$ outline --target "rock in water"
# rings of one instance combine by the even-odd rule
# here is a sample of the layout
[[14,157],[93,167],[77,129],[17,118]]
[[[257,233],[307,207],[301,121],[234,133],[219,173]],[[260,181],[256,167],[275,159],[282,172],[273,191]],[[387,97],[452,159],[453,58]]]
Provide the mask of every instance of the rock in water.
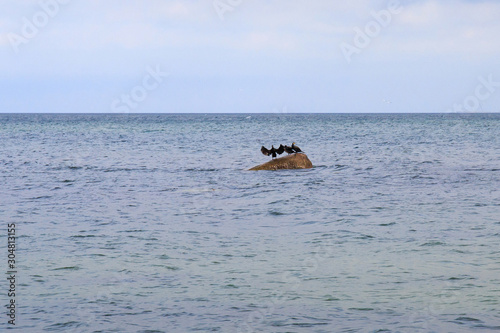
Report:
[[298,154],[294,154],[279,158],[273,159],[270,161],[260,165],[254,167],[248,170],[256,171],[257,170],[268,170],[291,169],[303,169],[312,168],[313,166],[311,162],[305,154],[301,153],[296,153]]

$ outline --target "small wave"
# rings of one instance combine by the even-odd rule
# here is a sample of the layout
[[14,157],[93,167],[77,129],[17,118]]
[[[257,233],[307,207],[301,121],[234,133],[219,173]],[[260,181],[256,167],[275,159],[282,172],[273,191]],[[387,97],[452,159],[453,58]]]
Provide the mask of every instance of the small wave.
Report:
[[457,318],[456,317],[455,321],[474,322],[483,322],[480,320],[475,318],[463,316],[462,318],[462,316]]
[[469,276],[465,276],[461,277],[451,277],[447,280],[453,281],[468,280],[473,280],[476,278]]
[[292,323],[291,325],[293,326],[302,327],[306,328],[311,327],[323,325],[327,325],[330,323]]
[[59,330],[64,329],[65,331],[70,328],[72,327],[76,327],[80,326],[80,323],[75,321],[70,321],[68,322],[62,323],[58,323],[50,325],[47,329],[48,330]]
[[447,245],[443,242],[439,241],[431,241],[424,243],[420,245],[420,246],[424,247],[422,246],[432,246]]
[[175,271],[180,270],[180,268],[175,266],[166,266],[167,271],[168,270]]
[[124,172],[136,171],[140,171],[144,169],[140,169],[122,168],[107,168],[102,171],[107,173],[110,172],[121,172],[126,171]]
[[192,188],[190,189],[176,189],[180,192],[191,193],[197,193],[212,192],[216,190],[217,189],[211,188]]
[[330,295],[328,295],[324,300],[328,302],[334,301],[338,301],[342,299],[335,297],[334,297]]
[[[292,323],[288,323],[284,321],[275,321],[270,323],[270,325],[274,327],[281,327],[290,326],[299,327],[308,328],[316,326],[324,325],[328,325],[330,323],[322,322],[314,323],[306,322]],[[298,318],[294,318],[292,319],[296,319]]]
[[178,188],[166,188],[164,189],[158,191],[160,192],[172,192],[178,190]]
[[222,288],[229,289],[239,289],[239,287],[233,284],[228,284],[226,285]]
[[382,223],[378,225],[380,226],[391,226],[396,224],[396,222],[391,222],[389,223]]
[[208,172],[221,171],[221,169],[211,168],[207,169],[203,168],[189,168],[184,170],[185,171],[189,171],[189,172],[193,171],[200,172]]
[[500,326],[495,326],[480,324],[476,325],[473,326],[476,328],[482,328],[490,330],[494,330],[496,331],[500,330]]
[[434,179],[434,177],[428,176],[418,175],[414,175],[416,176],[412,176],[411,179]]
[[29,200],[33,200],[46,199],[52,198],[52,196],[37,196],[39,197],[35,197],[29,198]]
[[65,267],[61,267],[53,269],[52,269],[53,271],[62,270],[77,270],[81,269],[77,266],[67,266]]
[[171,259],[171,257],[165,254],[161,254],[163,255],[159,255],[158,258],[159,259],[163,260],[167,260]]
[[300,225],[309,225],[319,223],[316,221],[305,221],[307,222],[302,222],[298,224]]
[[357,239],[372,239],[376,237],[370,235],[364,234],[362,234],[354,238]]
[[[304,187],[305,186],[320,185],[324,183],[326,181],[324,180],[314,180],[306,183],[304,183]],[[287,184],[286,182],[285,184]]]

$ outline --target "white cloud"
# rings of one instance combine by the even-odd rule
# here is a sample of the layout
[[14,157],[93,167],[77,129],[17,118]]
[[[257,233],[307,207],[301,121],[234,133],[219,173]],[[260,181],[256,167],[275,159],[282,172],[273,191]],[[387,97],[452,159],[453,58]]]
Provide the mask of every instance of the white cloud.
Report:
[[443,14],[439,12],[441,8],[437,3],[429,1],[420,5],[409,6],[405,7],[405,8],[398,18],[399,23],[410,26],[416,29],[420,29],[428,27],[438,20],[439,20],[442,15]]
[[[232,11],[227,13],[226,20],[221,21],[213,7],[211,0],[186,1],[174,0],[150,0],[142,2],[127,0],[109,0],[104,2],[97,0],[73,1],[63,7],[31,45],[23,45],[25,58],[32,55],[33,59],[24,63],[18,62],[19,67],[13,66],[6,60],[0,62],[0,71],[12,71],[22,69],[26,71],[41,71],[39,63],[57,54],[65,57],[58,63],[68,63],[63,67],[68,74],[68,68],[87,73],[90,66],[93,70],[106,72],[112,66],[103,59],[123,59],[148,64],[152,55],[179,59],[183,57],[192,59],[223,59],[229,52],[248,53],[248,62],[253,63],[252,52],[258,52],[260,58],[282,56],[290,60],[312,59],[346,65],[339,47],[341,42],[352,42],[355,27],[363,28],[372,19],[371,12],[388,8],[389,0],[319,1],[306,2],[301,0],[244,1]],[[500,45],[497,41],[500,30],[500,4],[492,1],[453,1],[421,0],[401,3],[404,8],[359,57],[365,61],[389,61],[396,59],[440,56],[489,57],[500,55]],[[22,16],[30,17],[38,7],[38,0],[29,0],[18,6],[12,4],[6,5],[9,17],[0,17],[0,30],[13,29],[19,32]],[[5,35],[0,35],[0,45],[8,45]]]
[[498,19],[500,15],[500,3],[490,2],[473,2],[439,1],[430,0],[417,2],[405,7],[403,11],[395,20],[395,29],[386,44],[391,44],[395,54],[399,52],[430,56],[434,54],[460,56],[473,56],[477,57],[498,55],[500,51],[500,44],[494,41],[500,32],[500,23]]
[[[84,50],[88,52],[98,52],[113,46],[128,49],[141,49],[145,51],[153,49],[175,50],[185,47],[201,47],[206,46],[266,51],[285,50],[303,53],[305,47],[314,55],[315,43],[320,51],[337,49],[339,43],[354,36],[353,27],[363,27],[371,18],[370,13],[387,7],[389,1],[314,1],[284,0],[251,2],[247,1],[226,13],[226,21],[220,21],[210,1],[179,1],[150,0],[145,2],[112,0],[108,1],[89,0],[84,2],[70,1],[47,28],[42,45],[51,48]],[[443,53],[468,52],[474,51],[491,54],[498,51],[498,45],[493,38],[499,33],[500,4],[488,1],[479,2],[425,0],[412,2],[406,5],[402,2],[404,9],[382,33],[378,44],[383,45],[389,56],[402,52],[431,53],[436,50]],[[23,1],[24,16],[30,17],[38,1]],[[11,8],[9,12],[19,13],[19,7],[17,11]],[[16,23],[21,23],[22,14]],[[425,43],[432,47],[422,47]],[[5,37],[0,41],[5,44]]]

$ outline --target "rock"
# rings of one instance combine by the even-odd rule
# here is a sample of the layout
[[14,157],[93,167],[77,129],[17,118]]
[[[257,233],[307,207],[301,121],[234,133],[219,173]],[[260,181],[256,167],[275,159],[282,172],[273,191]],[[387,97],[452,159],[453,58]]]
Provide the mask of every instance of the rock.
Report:
[[311,162],[308,158],[304,153],[296,153],[284,157],[273,159],[265,163],[254,167],[248,170],[256,171],[257,170],[269,170],[290,169],[306,169],[314,167]]

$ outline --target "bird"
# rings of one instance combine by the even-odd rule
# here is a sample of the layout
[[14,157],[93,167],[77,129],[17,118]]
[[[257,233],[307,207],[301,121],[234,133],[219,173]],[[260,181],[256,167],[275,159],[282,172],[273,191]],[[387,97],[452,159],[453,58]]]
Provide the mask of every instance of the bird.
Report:
[[295,145],[295,142],[293,142],[291,148],[297,153],[302,152],[302,151],[299,147]]
[[271,155],[270,154],[270,151],[266,148],[263,146],[261,148],[262,155],[263,154],[267,156]]
[[293,149],[290,147],[286,145],[284,147],[285,152],[289,154],[287,155],[289,155],[295,152],[294,149]]
[[276,151],[277,153],[276,147],[275,149],[273,144],[272,147],[270,150],[270,152],[272,156],[272,158],[276,158],[277,156]]
[[280,155],[285,151],[285,148],[281,143],[279,147],[276,151],[276,153]]
[[263,146],[261,147],[261,151],[264,155],[268,156],[272,155],[272,158],[274,158],[278,155],[276,155],[277,149],[272,146],[271,149],[268,149]]

